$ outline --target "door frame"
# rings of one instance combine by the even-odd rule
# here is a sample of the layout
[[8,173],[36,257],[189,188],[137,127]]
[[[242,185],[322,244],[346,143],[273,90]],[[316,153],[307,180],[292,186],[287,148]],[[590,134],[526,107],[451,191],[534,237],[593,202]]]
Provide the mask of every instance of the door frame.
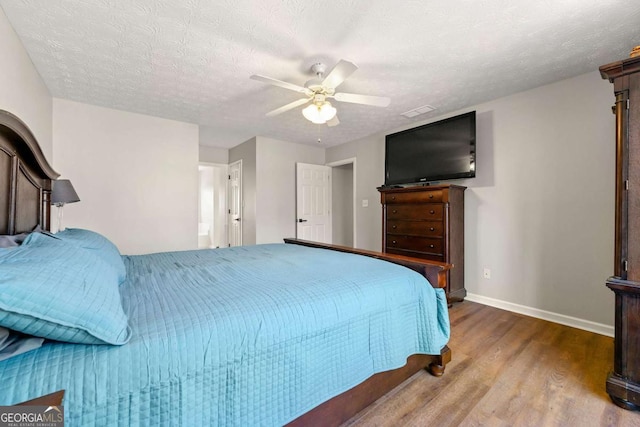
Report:
[[[357,246],[357,196],[356,198],[357,188],[356,186],[357,182],[357,158],[355,157],[348,158],[324,164],[332,168],[335,167],[341,166],[352,163],[353,167],[353,229],[353,247],[356,248]],[[333,192],[331,196],[333,198]],[[331,201],[333,206],[333,199],[332,201]]]

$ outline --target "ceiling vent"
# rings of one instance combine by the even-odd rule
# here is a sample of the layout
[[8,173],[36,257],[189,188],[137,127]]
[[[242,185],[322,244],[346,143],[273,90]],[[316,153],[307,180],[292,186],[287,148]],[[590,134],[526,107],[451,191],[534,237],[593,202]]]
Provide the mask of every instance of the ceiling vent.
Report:
[[418,107],[401,114],[403,116],[408,118],[412,118],[417,116],[423,114],[436,110],[436,108],[430,105],[423,105],[425,106]]

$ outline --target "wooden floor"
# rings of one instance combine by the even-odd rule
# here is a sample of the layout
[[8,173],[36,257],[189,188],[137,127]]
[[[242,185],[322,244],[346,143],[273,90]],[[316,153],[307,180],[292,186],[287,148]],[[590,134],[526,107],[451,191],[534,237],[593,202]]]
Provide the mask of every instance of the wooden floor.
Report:
[[605,391],[605,383],[608,372],[612,369],[613,351],[613,339],[600,335],[470,302],[454,305],[450,312],[452,335],[450,343],[453,359],[442,378],[434,378],[423,370],[349,421],[344,426],[564,426],[640,426],[640,414],[624,410],[612,404]]

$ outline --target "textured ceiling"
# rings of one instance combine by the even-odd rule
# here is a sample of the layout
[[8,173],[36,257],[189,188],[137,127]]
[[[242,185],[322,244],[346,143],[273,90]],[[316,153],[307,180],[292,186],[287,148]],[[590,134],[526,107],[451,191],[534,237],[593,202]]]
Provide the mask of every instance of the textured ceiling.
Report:
[[[313,145],[320,136],[326,146],[336,145],[380,131],[388,131],[416,121],[594,70],[602,64],[626,57],[633,46],[640,44],[640,0],[341,0],[0,0],[1,5],[53,96],[118,109],[200,124],[209,127],[207,144],[228,148],[257,135]],[[269,119],[263,114],[300,97],[296,93],[248,79],[251,74],[260,74],[302,85],[309,77],[309,67],[320,60],[331,67],[341,58],[354,62],[360,67],[341,87],[339,91],[391,97],[392,101],[387,109],[335,102],[341,122],[339,126],[314,125],[303,118],[299,108]],[[437,107],[437,111],[408,120],[399,114],[426,103]]]

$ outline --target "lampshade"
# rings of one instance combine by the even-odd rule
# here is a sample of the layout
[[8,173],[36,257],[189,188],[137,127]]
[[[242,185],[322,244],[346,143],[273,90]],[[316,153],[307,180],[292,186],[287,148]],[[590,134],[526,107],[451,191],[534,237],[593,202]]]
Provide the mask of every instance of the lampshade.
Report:
[[337,110],[327,101],[326,101],[321,104],[312,104],[302,110],[304,117],[310,121],[316,124],[321,124],[325,123],[333,118],[336,114]]
[[71,203],[80,201],[80,200],[69,179],[62,179],[53,181],[53,186],[51,198],[51,203],[55,205],[56,204],[60,204]]

